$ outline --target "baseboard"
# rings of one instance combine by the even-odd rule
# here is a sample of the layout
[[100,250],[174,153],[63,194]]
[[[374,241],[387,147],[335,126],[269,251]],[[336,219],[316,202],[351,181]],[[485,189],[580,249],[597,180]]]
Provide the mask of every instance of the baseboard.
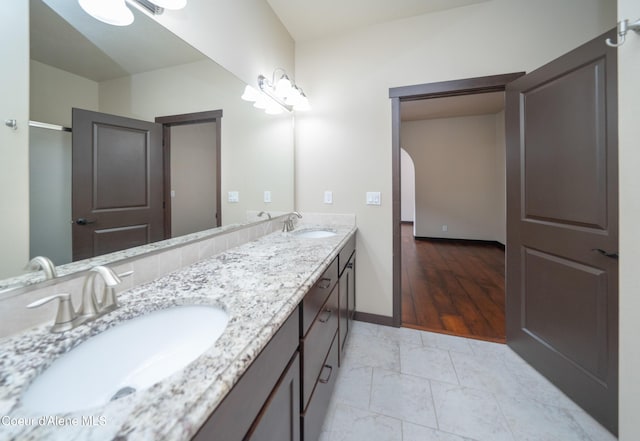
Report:
[[392,317],[373,314],[363,312],[355,311],[354,319],[358,321],[387,326],[393,326],[393,319]]
[[505,250],[505,245],[498,241],[485,240],[469,239],[445,238],[434,237],[430,237],[414,236],[414,240],[420,240],[441,242],[473,244],[489,246],[494,246]]

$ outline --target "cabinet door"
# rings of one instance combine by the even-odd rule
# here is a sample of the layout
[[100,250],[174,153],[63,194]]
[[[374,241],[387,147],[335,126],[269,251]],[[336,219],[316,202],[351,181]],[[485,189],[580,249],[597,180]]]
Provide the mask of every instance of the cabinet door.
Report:
[[348,331],[348,320],[349,316],[348,303],[348,279],[346,270],[339,279],[339,333],[340,361],[340,365],[342,365],[342,359],[343,355],[342,352],[344,348]]
[[299,355],[297,352],[263,408],[258,418],[245,438],[245,441],[300,441],[300,378]]
[[348,293],[347,298],[349,323],[348,324],[348,328],[350,328],[355,314],[356,290],[356,258],[354,253],[351,259],[347,266],[348,284]]
[[340,295],[340,304],[339,308],[340,312],[339,330],[340,364],[342,363],[343,352],[355,313],[355,253],[347,264],[344,271],[340,277],[339,283]]

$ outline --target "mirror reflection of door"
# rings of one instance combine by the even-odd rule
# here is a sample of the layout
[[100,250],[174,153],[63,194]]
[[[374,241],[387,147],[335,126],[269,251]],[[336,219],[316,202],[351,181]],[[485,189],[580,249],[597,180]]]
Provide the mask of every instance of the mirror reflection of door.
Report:
[[164,239],[164,226],[162,125],[155,123],[74,108],[72,114],[73,127],[72,142],[72,244],[74,261],[142,245]]
[[207,122],[198,124],[180,125],[171,127],[170,177],[171,215],[171,238],[217,227],[219,225],[217,207],[217,158],[215,146],[216,132],[216,126],[214,122]]
[[175,237],[221,226],[221,123],[223,110],[214,110],[158,117],[154,121],[163,125],[165,176],[164,185],[165,203],[165,238]]

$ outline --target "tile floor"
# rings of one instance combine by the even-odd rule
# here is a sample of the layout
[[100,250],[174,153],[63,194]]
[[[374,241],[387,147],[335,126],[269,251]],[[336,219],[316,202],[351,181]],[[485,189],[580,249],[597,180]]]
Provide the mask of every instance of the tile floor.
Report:
[[610,441],[617,440],[505,345],[403,328],[391,328],[356,321],[346,351],[345,362],[339,373],[320,441]]

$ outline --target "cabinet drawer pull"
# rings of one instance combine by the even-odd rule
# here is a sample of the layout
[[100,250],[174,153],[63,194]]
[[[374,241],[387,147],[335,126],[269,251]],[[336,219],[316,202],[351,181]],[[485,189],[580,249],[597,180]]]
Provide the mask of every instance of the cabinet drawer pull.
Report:
[[347,268],[349,269],[353,269],[354,266],[352,262],[350,262],[347,264]]
[[319,378],[319,382],[325,384],[329,382],[332,374],[332,366],[328,365],[324,365],[323,368],[323,372],[325,369],[329,369],[327,377],[323,379],[322,376],[322,371],[321,373],[321,377]]
[[330,318],[332,313],[332,310],[328,309],[326,309],[322,312],[326,314],[326,316],[321,318],[318,318],[318,321],[322,323],[326,323]]
[[326,289],[330,287],[332,280],[331,278],[328,278],[324,277],[326,278],[321,278],[318,284],[318,287],[321,289]]

